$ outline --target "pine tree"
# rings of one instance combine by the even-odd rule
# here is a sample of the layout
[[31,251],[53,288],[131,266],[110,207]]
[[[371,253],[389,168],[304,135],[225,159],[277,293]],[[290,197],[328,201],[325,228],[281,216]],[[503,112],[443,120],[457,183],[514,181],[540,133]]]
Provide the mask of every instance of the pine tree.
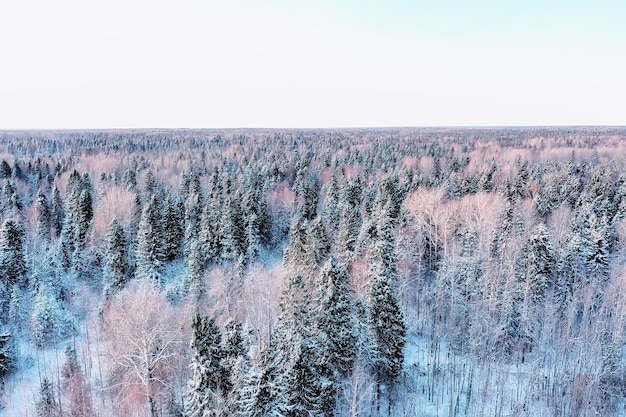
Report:
[[54,237],[60,237],[64,220],[64,214],[63,201],[61,197],[59,189],[54,185],[53,192],[51,208],[51,224],[54,231]]
[[11,284],[21,282],[26,272],[26,265],[24,249],[24,232],[20,225],[13,219],[9,219],[4,222],[0,231],[0,274],[5,281]]
[[37,236],[44,242],[48,242],[50,239],[50,231],[52,219],[52,215],[46,196],[39,190],[36,200],[35,205],[35,210],[36,228]]
[[545,225],[541,223],[532,230],[522,251],[525,257],[523,265],[530,292],[529,296],[533,303],[538,304],[544,299],[545,292],[552,281],[551,277],[555,266],[554,253],[549,238],[548,231]]
[[74,217],[75,221],[75,238],[76,250],[85,250],[87,233],[91,226],[93,218],[93,204],[91,194],[87,188],[84,188],[79,195]]
[[291,274],[309,275],[313,261],[307,253],[306,224],[300,216],[296,216],[293,220],[289,232],[289,242],[287,246],[284,250],[283,259],[284,266],[288,269]]
[[53,287],[53,283],[44,279],[46,278],[40,278],[36,284],[37,288],[33,298],[32,307],[29,324],[33,341],[36,347],[41,349],[66,338],[75,332],[75,325],[72,317],[68,314],[59,298],[58,290]]
[[211,210],[217,208],[212,204],[204,206],[201,216],[199,241],[203,252],[205,261],[210,263],[215,262],[219,259],[219,255],[221,252],[221,248],[219,234],[219,230],[217,226],[217,215]]
[[246,352],[243,335],[243,328],[241,323],[236,322],[233,320],[229,320],[225,326],[225,331],[223,347],[223,355],[224,353],[223,365],[225,376],[222,385],[223,392],[230,394],[235,386],[240,375],[237,375],[237,370],[238,364],[242,359]]
[[7,332],[0,332],[0,386],[4,377],[13,371],[15,362],[15,353],[13,347],[12,335]]
[[370,326],[374,337],[376,349],[375,365],[376,378],[379,389],[381,383],[393,385],[402,368],[404,359],[404,348],[407,330],[402,311],[394,289],[397,278],[391,223],[388,218],[383,217],[379,229],[379,239],[374,246],[370,269],[370,283],[371,287],[370,300]]
[[204,257],[201,251],[201,247],[199,241],[194,241],[191,245],[189,254],[187,258],[187,279],[189,286],[189,290],[193,297],[196,303],[200,301],[204,294],[204,274],[205,270],[204,265]]
[[316,265],[321,265],[331,251],[331,244],[321,219],[319,217],[311,221],[306,230],[305,243],[306,256]]
[[192,243],[199,239],[201,216],[202,209],[201,202],[201,197],[199,192],[190,192],[184,203],[185,212],[184,217],[184,251],[185,255],[188,255],[190,251]]
[[177,258],[180,253],[180,248],[183,237],[183,229],[180,220],[181,215],[179,214],[175,203],[168,195],[164,203],[163,212],[163,235],[164,253],[166,261],[172,261]]
[[36,417],[60,417],[60,412],[59,407],[56,400],[54,391],[54,387],[51,381],[46,377],[44,377],[41,383],[39,394],[39,398],[36,404]]
[[4,158],[0,163],[0,177],[6,179],[6,178],[10,178],[12,175],[11,168]]
[[333,231],[338,230],[340,213],[339,202],[340,194],[337,177],[334,172],[329,182],[325,186],[326,191],[322,206],[322,217],[328,230]]
[[323,362],[331,366],[331,372],[326,372],[327,376],[332,376],[336,378],[335,371],[338,376],[345,377],[350,374],[356,355],[356,330],[347,281],[347,271],[336,259],[331,257],[325,264],[321,272],[320,284],[321,288],[319,322],[318,327],[323,336],[324,344]]
[[239,204],[240,198],[237,192],[235,195],[228,195],[225,199],[224,207],[222,213],[222,220],[219,225],[219,232],[221,239],[221,258],[226,261],[234,262],[241,253],[245,253],[245,247],[243,223]]
[[224,375],[222,361],[224,356],[221,346],[221,333],[213,318],[197,313],[194,317],[192,323],[193,334],[191,342],[191,347],[193,354],[190,367],[192,373],[184,399],[183,412],[185,417],[203,417],[213,415],[219,415],[219,409],[221,398],[220,389]]
[[114,294],[122,290],[128,279],[127,244],[123,228],[116,219],[113,219],[109,227],[107,234],[107,247],[104,266],[104,299],[107,300]]
[[159,283],[162,273],[164,257],[160,212],[157,197],[153,195],[142,211],[141,220],[139,224],[137,235],[137,243],[135,256],[136,260],[136,267],[135,276],[139,279],[147,279],[155,283]]
[[283,284],[280,302],[280,313],[271,342],[273,346],[267,370],[267,387],[260,387],[267,390],[265,403],[272,412],[284,413],[285,416],[317,415],[321,414],[334,394],[326,377],[320,373],[319,366],[322,362],[320,346],[314,335],[313,327],[315,320],[310,297],[304,278],[299,274],[288,273]]

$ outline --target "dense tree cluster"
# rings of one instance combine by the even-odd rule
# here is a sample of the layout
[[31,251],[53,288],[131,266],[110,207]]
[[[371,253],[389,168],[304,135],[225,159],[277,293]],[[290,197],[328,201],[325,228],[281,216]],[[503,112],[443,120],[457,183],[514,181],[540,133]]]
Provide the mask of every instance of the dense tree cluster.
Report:
[[0,221],[0,363],[1,405],[8,407],[18,388],[11,378],[37,363],[39,380],[28,389],[37,394],[28,415],[266,416],[480,415],[577,416],[623,414],[626,397],[625,327],[626,243],[626,131],[618,128],[423,129],[284,131],[223,131],[179,130],[60,132],[0,132]]

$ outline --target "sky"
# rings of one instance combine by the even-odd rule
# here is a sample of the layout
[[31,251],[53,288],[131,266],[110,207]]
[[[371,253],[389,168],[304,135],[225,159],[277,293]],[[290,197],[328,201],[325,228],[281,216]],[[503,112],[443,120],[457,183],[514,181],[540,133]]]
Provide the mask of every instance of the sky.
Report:
[[626,125],[626,0],[412,0],[349,1],[251,0],[99,0],[9,0],[0,2],[0,129],[194,128],[306,128],[422,126],[615,125]]

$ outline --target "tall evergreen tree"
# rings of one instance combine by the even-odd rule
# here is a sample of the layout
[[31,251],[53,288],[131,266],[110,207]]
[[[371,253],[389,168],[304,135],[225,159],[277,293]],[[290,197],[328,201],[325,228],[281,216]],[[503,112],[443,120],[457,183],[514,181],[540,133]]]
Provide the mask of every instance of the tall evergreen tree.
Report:
[[379,390],[381,383],[393,385],[403,366],[406,337],[407,330],[400,304],[395,293],[395,286],[397,278],[395,250],[393,244],[392,226],[389,217],[382,217],[379,227],[379,239],[374,246],[370,269],[370,283],[371,287],[370,300],[370,327],[374,336],[376,353],[374,366]]
[[0,274],[5,282],[12,284],[21,282],[26,272],[26,265],[24,247],[24,232],[21,226],[13,219],[9,219],[4,222],[0,231]]
[[554,253],[549,238],[548,231],[545,225],[541,223],[532,230],[522,251],[523,261],[521,268],[524,275],[529,292],[528,296],[532,302],[536,304],[541,303],[544,298],[545,292],[552,281],[552,274],[555,266]]
[[190,367],[192,373],[184,399],[183,412],[185,417],[202,417],[214,415],[219,415],[219,409],[222,399],[220,389],[224,375],[222,363],[224,356],[221,346],[221,333],[213,318],[196,313],[191,324],[193,332],[191,346],[193,354]]
[[163,219],[163,234],[164,256],[167,261],[173,261],[180,253],[180,248],[183,237],[183,229],[180,220],[181,216],[177,209],[176,204],[168,195],[163,205],[163,211],[162,215]]
[[44,377],[41,383],[39,394],[39,398],[35,405],[36,413],[36,417],[59,417],[60,413],[59,406],[55,397],[54,387],[51,381],[46,377]]
[[187,257],[187,279],[189,286],[189,290],[192,295],[195,302],[199,302],[202,298],[204,294],[204,274],[205,270],[204,265],[204,257],[201,251],[201,247],[199,241],[194,241],[191,245],[189,254]]
[[13,371],[15,363],[15,353],[13,348],[12,337],[11,333],[5,332],[0,332],[0,386],[4,378],[8,374]]
[[63,226],[64,218],[64,214],[63,201],[59,190],[55,185],[53,189],[52,195],[51,214],[51,222],[55,237],[59,237]]
[[323,336],[323,362],[332,368],[326,374],[338,380],[337,376],[344,377],[348,376],[352,369],[356,354],[356,331],[351,299],[349,293],[346,269],[332,256],[325,264],[321,272],[321,277],[320,281],[321,287],[318,328]]
[[52,214],[46,196],[40,191],[39,191],[36,198],[35,207],[35,212],[36,228],[37,236],[44,242],[48,242],[50,238],[50,231],[52,219]]
[[123,228],[116,219],[113,219],[107,232],[107,247],[104,266],[104,299],[107,300],[114,294],[122,290],[128,279],[128,265],[127,244]]
[[160,213],[159,206],[156,196],[153,195],[142,211],[141,219],[138,227],[137,238],[137,243],[135,256],[136,260],[136,269],[135,274],[138,279],[147,279],[155,283],[159,283],[163,268],[164,256]]

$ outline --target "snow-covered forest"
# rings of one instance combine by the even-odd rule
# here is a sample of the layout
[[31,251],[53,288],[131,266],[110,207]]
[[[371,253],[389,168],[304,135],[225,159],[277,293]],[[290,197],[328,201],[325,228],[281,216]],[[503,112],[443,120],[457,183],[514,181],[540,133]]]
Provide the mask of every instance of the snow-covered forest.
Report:
[[0,132],[0,416],[148,416],[153,417],[262,416],[618,416],[626,414],[626,128],[422,129],[281,130],[168,130]]

